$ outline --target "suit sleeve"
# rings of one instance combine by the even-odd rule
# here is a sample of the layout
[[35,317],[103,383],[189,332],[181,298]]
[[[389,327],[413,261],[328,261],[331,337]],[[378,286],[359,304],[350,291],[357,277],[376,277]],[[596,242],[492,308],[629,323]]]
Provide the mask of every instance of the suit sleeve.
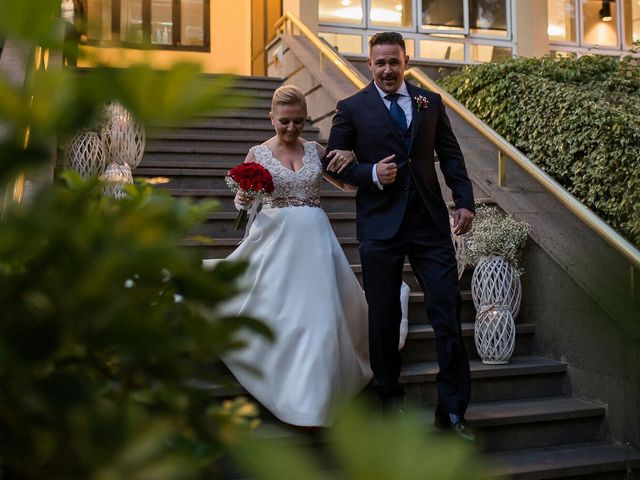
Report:
[[[355,150],[357,134],[353,120],[345,102],[339,101],[336,108],[336,112],[333,118],[332,125],[326,150],[327,153],[335,149],[350,150]],[[373,181],[372,172],[373,164],[365,163],[351,163],[344,171],[339,174],[332,172],[326,172],[331,176],[345,183],[370,191],[380,191],[375,185]],[[326,171],[330,159],[325,155],[322,160],[323,168]]]
[[451,189],[456,209],[464,208],[475,212],[475,207],[472,186],[471,182],[468,177],[463,155],[457,140],[452,130],[442,99],[438,97],[438,118],[436,130],[436,137],[435,148],[440,164],[440,168],[443,174],[447,186]]

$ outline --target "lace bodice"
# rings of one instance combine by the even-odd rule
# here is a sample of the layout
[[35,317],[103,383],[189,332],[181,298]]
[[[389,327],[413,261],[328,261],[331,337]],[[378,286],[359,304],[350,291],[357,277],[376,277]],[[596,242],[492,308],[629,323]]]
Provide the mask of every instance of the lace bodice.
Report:
[[322,180],[322,165],[314,142],[306,142],[304,146],[303,165],[297,173],[286,167],[277,159],[273,155],[270,149],[265,145],[259,145],[252,147],[257,162],[268,170],[272,175],[274,183],[274,190],[272,194],[263,198],[263,206],[278,208],[292,206],[320,206],[320,187]]

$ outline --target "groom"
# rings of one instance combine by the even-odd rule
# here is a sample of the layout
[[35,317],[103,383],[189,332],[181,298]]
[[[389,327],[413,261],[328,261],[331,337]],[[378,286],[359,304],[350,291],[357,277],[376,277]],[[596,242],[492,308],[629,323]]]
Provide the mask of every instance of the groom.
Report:
[[[455,201],[454,231],[458,234],[466,233],[471,227],[474,209],[472,186],[467,174],[462,153],[450,125],[441,97],[403,81],[409,60],[402,35],[394,32],[381,32],[370,39],[368,64],[374,81],[349,98],[338,102],[326,151],[339,150],[354,151],[359,163],[350,165],[341,173],[329,172],[344,182],[358,186],[356,199],[357,227],[365,293],[369,306],[369,339],[371,364],[384,408],[400,409],[404,391],[399,382],[401,358],[398,348],[401,308],[399,295],[405,256],[409,259],[413,271],[425,294],[425,307],[435,334],[439,372],[437,376],[438,401],[435,425],[442,429],[451,429],[463,438],[474,440],[463,419],[470,397],[470,372],[461,332],[460,317],[461,299],[447,207],[442,196],[435,168],[434,149],[442,172]],[[330,160],[326,158],[322,160],[326,169]]]

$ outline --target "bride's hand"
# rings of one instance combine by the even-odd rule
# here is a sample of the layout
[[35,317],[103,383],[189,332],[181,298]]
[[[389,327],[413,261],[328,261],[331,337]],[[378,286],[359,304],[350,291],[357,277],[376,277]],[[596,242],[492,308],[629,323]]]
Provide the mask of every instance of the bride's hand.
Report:
[[340,173],[350,164],[355,162],[356,160],[355,154],[351,151],[343,150],[332,150],[327,154],[327,158],[331,159],[327,167],[327,171],[331,172]]
[[249,211],[252,202],[252,198],[241,190],[238,190],[235,196],[234,201],[236,207],[244,209]]

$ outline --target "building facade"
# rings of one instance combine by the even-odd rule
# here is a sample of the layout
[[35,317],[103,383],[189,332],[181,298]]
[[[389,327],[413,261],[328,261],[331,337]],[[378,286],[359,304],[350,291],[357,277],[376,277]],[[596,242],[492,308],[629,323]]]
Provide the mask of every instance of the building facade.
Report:
[[612,55],[625,54],[640,37],[640,0],[85,0],[87,16],[86,65],[101,63],[122,66],[145,59],[160,68],[181,61],[198,61],[206,72],[231,72],[239,74],[265,75],[264,49],[275,36],[274,22],[286,11],[294,13],[312,30],[345,55],[366,57],[368,39],[379,30],[401,31],[407,40],[408,53],[414,59],[455,64],[501,60],[513,56],[539,56],[551,52],[584,54],[593,53]]

